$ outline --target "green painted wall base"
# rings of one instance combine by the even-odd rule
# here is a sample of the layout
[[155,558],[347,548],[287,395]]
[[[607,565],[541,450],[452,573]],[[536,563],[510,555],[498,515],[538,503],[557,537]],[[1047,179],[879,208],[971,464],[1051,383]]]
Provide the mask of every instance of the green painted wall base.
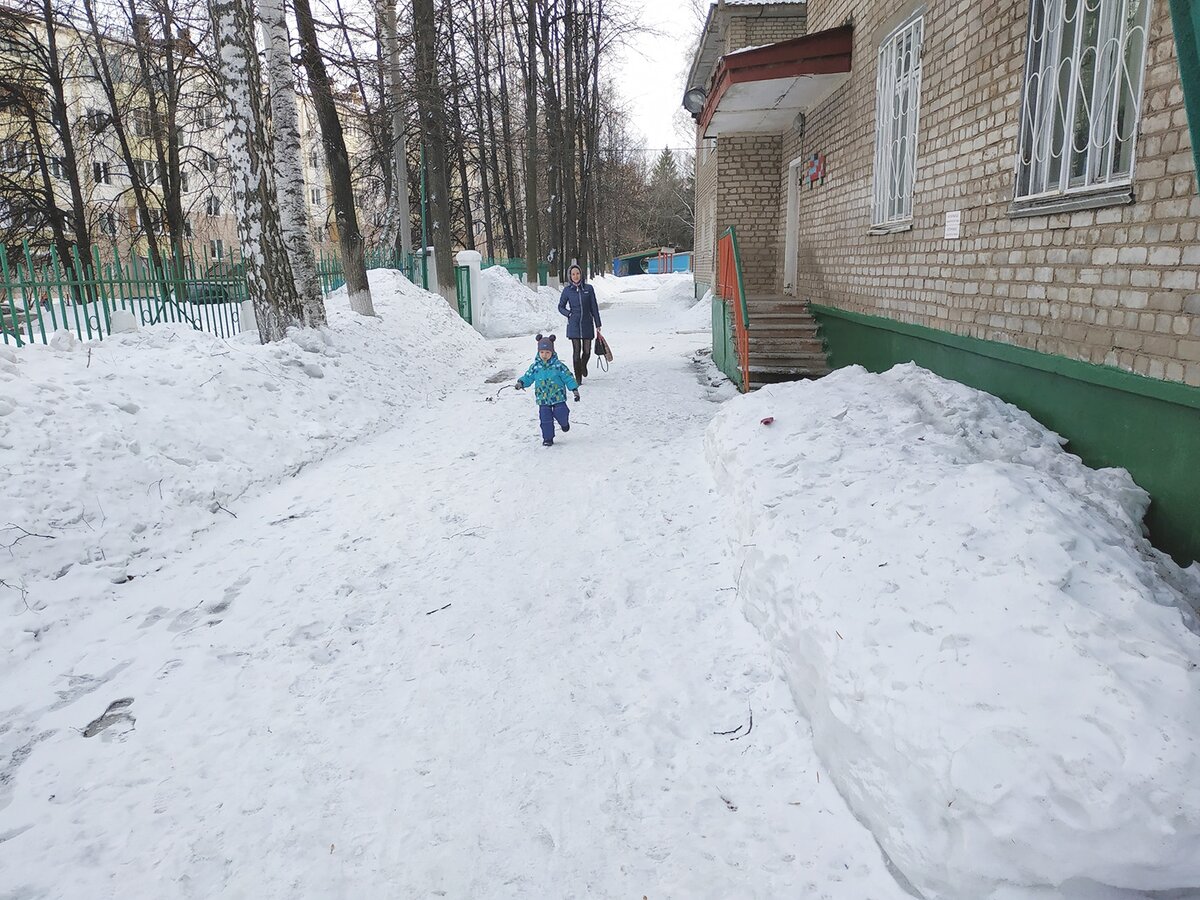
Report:
[[1184,565],[1200,558],[1200,388],[1138,376],[1116,369],[1084,363],[995,342],[979,340],[881,318],[815,305],[810,308],[820,323],[833,369],[857,363],[874,372],[882,372],[896,364],[912,361],[940,375],[993,394],[1025,410],[1069,441],[1068,449],[1094,468],[1113,466],[1125,468],[1153,499],[1146,521],[1153,542]]

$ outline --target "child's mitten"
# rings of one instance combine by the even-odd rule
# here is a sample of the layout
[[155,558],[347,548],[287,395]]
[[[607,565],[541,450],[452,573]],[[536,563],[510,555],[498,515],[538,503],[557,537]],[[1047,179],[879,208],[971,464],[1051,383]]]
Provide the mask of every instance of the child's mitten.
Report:
[[573,398],[575,402],[579,402],[580,400],[580,394],[578,390],[573,391]]

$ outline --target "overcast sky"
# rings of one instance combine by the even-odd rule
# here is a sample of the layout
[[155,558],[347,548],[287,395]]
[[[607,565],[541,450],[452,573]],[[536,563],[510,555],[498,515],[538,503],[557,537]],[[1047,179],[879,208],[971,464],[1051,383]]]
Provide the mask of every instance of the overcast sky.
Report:
[[688,0],[637,0],[641,30],[621,53],[617,73],[618,85],[630,111],[633,128],[644,135],[649,148],[692,146],[695,134],[689,129],[683,134],[679,133],[676,114],[680,111],[686,73],[690,63],[690,50],[700,29],[702,13],[692,6],[707,11],[708,3],[694,4]]

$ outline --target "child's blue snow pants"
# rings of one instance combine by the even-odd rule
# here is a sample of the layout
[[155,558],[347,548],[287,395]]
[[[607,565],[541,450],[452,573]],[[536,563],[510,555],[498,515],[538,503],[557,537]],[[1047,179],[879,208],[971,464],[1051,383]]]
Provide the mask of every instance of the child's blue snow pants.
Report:
[[560,427],[565,431],[569,429],[569,408],[567,403],[563,401],[552,405],[539,405],[539,411],[540,425],[544,441],[553,441],[555,433],[554,424],[556,420]]

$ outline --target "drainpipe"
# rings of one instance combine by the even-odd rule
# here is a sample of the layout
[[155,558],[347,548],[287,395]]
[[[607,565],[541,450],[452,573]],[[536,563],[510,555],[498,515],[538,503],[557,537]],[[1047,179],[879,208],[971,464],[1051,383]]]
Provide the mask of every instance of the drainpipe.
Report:
[[1191,136],[1197,177],[1200,181],[1200,10],[1192,0],[1170,0],[1170,5],[1179,66]]

